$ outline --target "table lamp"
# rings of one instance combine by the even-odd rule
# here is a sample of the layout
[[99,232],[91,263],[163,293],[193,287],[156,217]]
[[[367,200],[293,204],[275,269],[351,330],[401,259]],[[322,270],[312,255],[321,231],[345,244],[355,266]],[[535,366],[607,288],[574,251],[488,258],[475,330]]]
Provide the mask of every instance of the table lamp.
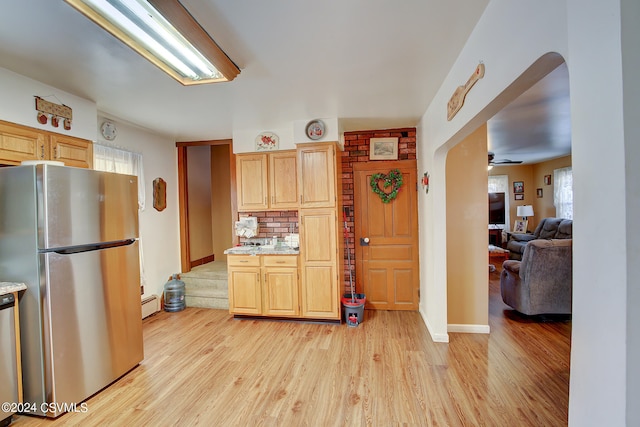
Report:
[[532,205],[523,205],[521,206],[517,206],[517,216],[518,216],[522,217],[525,222],[529,216],[534,216],[534,213]]

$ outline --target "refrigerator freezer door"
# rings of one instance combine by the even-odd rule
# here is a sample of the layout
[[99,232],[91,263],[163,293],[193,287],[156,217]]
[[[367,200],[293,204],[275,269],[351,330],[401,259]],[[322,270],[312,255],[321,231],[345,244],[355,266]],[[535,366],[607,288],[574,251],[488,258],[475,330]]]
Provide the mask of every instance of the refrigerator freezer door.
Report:
[[[47,279],[43,302],[44,308],[45,383],[48,403],[78,403],[100,390],[136,366],[143,358],[143,349],[138,254],[138,241],[130,245],[68,255],[49,252],[40,254]],[[55,417],[60,413],[51,412],[44,415]]]
[[38,246],[40,250],[116,241],[138,237],[138,222],[137,177],[133,176],[86,169],[46,165],[30,166],[36,168],[37,196],[39,200],[38,223]]

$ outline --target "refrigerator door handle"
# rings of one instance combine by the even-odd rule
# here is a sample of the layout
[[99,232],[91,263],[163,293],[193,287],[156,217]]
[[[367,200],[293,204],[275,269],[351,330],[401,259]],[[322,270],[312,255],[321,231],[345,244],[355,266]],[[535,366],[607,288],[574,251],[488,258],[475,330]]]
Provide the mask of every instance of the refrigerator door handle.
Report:
[[137,239],[125,239],[125,240],[86,245],[77,246],[62,248],[57,248],[42,252],[53,252],[64,255],[69,255],[79,253],[92,251],[130,245],[134,243]]

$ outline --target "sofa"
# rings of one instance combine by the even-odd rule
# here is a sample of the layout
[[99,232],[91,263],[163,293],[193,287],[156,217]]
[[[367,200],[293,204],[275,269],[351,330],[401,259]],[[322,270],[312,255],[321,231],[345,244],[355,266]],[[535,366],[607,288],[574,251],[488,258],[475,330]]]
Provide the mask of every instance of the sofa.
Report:
[[526,246],[529,242],[538,239],[572,239],[572,220],[559,218],[545,218],[540,221],[533,234],[512,233],[507,243],[506,249],[510,251],[509,259],[514,260],[521,260]]
[[500,288],[503,301],[517,311],[526,315],[563,314],[571,314],[572,310],[572,239],[557,239],[545,240],[540,239],[531,241],[527,244],[521,261],[515,260],[504,261],[500,279]]

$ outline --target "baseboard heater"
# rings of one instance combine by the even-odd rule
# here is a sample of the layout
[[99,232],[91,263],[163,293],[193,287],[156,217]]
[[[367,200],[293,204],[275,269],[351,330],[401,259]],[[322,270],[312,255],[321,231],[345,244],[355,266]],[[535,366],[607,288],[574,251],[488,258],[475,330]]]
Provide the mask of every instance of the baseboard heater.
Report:
[[160,301],[157,295],[151,295],[151,296],[143,298],[141,304],[142,302],[142,319],[143,319],[159,311],[160,307]]

